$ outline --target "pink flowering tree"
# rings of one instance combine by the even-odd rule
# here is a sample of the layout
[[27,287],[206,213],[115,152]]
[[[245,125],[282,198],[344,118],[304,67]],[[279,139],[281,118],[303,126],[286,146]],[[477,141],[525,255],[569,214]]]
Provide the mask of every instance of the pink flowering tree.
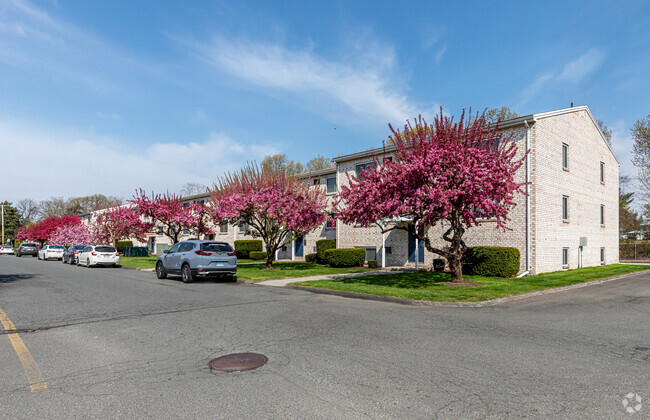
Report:
[[163,234],[169,238],[173,244],[177,243],[184,229],[187,229],[191,235],[199,236],[213,233],[207,224],[210,219],[210,213],[206,206],[202,204],[192,204],[184,206],[181,197],[173,194],[153,194],[149,196],[141,189],[131,201],[136,207],[140,214],[150,219],[155,226],[162,228]]
[[140,241],[146,241],[145,234],[151,227],[151,223],[144,222],[140,216],[132,206],[119,206],[99,211],[95,219],[92,224],[91,232],[98,243],[110,243],[117,248],[117,241],[134,238]]
[[[526,158],[516,158],[517,145],[498,131],[498,125],[489,125],[483,114],[466,120],[464,111],[458,123],[449,117],[443,116],[442,109],[430,126],[420,116],[414,126],[407,122],[402,133],[389,126],[392,132],[391,140],[396,147],[394,161],[378,162],[358,178],[350,177],[350,186],[341,188],[335,207],[339,218],[344,222],[368,226],[375,223],[385,232],[395,229],[404,229],[424,243],[427,250],[446,258],[450,267],[452,283],[462,281],[462,257],[467,247],[463,238],[467,229],[481,224],[481,220],[488,219],[495,220],[497,228],[505,230],[509,211],[515,206],[514,193],[524,193],[524,184],[515,182],[515,174]],[[437,248],[428,234],[432,226],[443,225],[442,239],[448,243],[447,247]],[[410,223],[386,223],[399,218]]]
[[49,242],[53,244],[58,244],[68,246],[75,244],[89,244],[95,242],[94,237],[85,224],[77,224],[75,225],[69,225],[59,226],[50,238]]
[[27,240],[39,242],[43,244],[47,242],[51,243],[51,237],[59,227],[66,226],[71,226],[81,224],[80,219],[75,215],[66,215],[64,216],[52,216],[35,223],[30,224],[25,229],[20,231],[20,236]]
[[265,245],[267,254],[266,268],[271,268],[275,252],[287,241],[306,234],[325,222],[327,216],[325,194],[318,188],[310,189],[309,184],[288,175],[281,169],[260,169],[255,165],[249,165],[239,171],[222,177],[211,191],[213,206],[212,212],[215,224],[227,223],[239,226],[248,226],[250,233],[253,237],[261,238]]

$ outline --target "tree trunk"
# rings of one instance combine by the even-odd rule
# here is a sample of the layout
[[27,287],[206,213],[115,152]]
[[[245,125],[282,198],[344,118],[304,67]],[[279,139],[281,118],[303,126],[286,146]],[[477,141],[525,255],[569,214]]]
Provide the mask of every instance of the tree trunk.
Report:
[[270,269],[272,268],[273,258],[273,254],[267,252],[267,256],[265,269]]
[[448,262],[451,274],[451,282],[462,282],[463,280],[462,268],[461,259],[459,255],[454,254],[448,257]]

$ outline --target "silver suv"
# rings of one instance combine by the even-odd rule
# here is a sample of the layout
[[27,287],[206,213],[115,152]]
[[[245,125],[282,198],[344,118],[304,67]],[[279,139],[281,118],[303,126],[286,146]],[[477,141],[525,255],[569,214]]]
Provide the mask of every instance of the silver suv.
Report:
[[184,283],[192,282],[200,276],[222,276],[231,280],[237,270],[237,258],[234,250],[228,243],[222,242],[210,241],[188,240],[176,244],[156,259],[156,274],[159,279],[164,279],[169,274],[180,274]]

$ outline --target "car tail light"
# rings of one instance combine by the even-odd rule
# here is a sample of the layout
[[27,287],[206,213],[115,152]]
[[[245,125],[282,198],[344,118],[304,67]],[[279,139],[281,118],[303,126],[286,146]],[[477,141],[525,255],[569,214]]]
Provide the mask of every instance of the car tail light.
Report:
[[226,254],[229,256],[236,256],[236,252],[231,252]]
[[77,254],[79,254],[79,251],[74,251],[73,253],[76,255]]
[[19,249],[22,250],[25,248],[21,246]]
[[91,255],[93,256],[97,256],[97,253],[96,252],[92,252]]
[[194,252],[198,255],[205,256],[211,256],[212,254],[212,252],[206,252],[199,250],[200,251],[196,251]]
[[119,252],[116,252],[115,256],[119,256]]

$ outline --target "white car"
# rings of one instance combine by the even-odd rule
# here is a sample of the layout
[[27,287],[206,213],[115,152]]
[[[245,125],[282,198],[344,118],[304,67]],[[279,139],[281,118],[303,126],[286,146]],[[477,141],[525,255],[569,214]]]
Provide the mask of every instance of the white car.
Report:
[[57,259],[58,260],[62,259],[64,251],[65,251],[65,247],[58,245],[46,245],[38,251],[38,259],[41,260]]
[[12,255],[14,254],[14,250],[12,246],[8,245],[5,245],[0,247],[0,255],[6,255],[4,254]]
[[84,265],[88,267],[100,265],[117,267],[119,264],[119,254],[113,246],[105,245],[90,245],[81,250],[78,255],[76,261],[78,266]]

